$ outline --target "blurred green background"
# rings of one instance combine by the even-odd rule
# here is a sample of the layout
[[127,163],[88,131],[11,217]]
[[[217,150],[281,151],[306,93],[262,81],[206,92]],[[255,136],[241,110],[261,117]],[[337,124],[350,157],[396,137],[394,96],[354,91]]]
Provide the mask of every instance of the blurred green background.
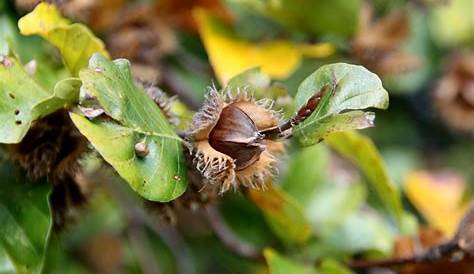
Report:
[[[256,85],[264,86],[257,96],[273,98],[285,117],[292,114],[291,100],[301,81],[322,65],[339,62],[363,65],[379,76],[390,95],[390,105],[387,111],[376,111],[376,127],[364,130],[352,140],[364,156],[355,151],[344,152],[343,145],[334,140],[304,149],[291,142],[275,182],[283,193],[281,199],[293,217],[269,215],[264,206],[253,203],[242,193],[228,193],[218,199],[219,219],[242,242],[258,250],[265,249],[266,261],[244,258],[229,249],[209,223],[209,213],[179,209],[173,213],[177,220],[177,226],[166,225],[162,213],[144,209],[141,202],[118,177],[102,166],[98,154],[92,153],[83,159],[85,187],[89,190],[89,202],[71,213],[77,217],[62,230],[51,234],[43,273],[53,274],[74,273],[181,273],[273,273],[352,273],[342,265],[351,258],[387,258],[400,256],[396,248],[405,237],[418,238],[422,229],[437,230],[443,239],[450,238],[468,207],[474,188],[474,1],[470,0],[222,0],[96,0],[53,1],[65,17],[88,26],[106,45],[111,57],[130,59],[134,76],[142,81],[156,84],[171,95],[177,95],[183,104],[175,104],[173,111],[179,115],[185,129],[192,111],[200,107],[209,85],[224,86],[233,75],[258,66],[275,82],[271,89],[265,86],[268,79],[254,79]],[[34,59],[38,65],[36,80],[49,89],[67,73],[56,50],[41,37],[20,35],[16,25],[19,18],[34,8],[38,0],[2,0],[0,4],[0,53],[6,54],[10,46],[24,64]],[[386,208],[373,180],[392,181],[403,207],[401,221],[397,222]],[[14,266],[4,250],[0,248],[0,273],[14,273]],[[3,156],[0,178],[7,181],[13,168]],[[380,161],[376,147],[385,162],[371,166],[365,156]],[[308,237],[302,243],[295,238],[309,232]],[[1,242],[6,242],[8,230],[2,230]],[[389,178],[373,173],[384,172],[386,167]],[[431,269],[429,273],[448,273],[443,270]],[[400,273],[418,273],[402,268]],[[293,212],[295,207],[304,220]]]

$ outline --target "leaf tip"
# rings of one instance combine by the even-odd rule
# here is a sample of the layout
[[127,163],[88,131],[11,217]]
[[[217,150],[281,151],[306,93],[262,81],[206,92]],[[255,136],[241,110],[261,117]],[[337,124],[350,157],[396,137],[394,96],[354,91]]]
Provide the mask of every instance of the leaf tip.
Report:
[[263,254],[267,262],[268,261],[269,261],[273,259],[276,254],[274,250],[273,249],[269,247],[265,247],[263,251]]
[[20,18],[18,22],[18,27],[21,34],[26,35],[41,34],[45,34],[53,28],[57,26],[69,22],[62,17],[59,11],[55,5],[44,2],[41,2],[29,13]]

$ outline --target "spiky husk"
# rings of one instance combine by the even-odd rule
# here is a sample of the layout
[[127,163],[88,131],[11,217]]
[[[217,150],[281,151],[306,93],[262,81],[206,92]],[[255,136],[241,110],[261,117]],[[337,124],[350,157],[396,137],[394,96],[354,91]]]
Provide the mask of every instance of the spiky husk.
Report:
[[172,105],[176,99],[176,97],[174,96],[170,97],[164,92],[159,88],[157,86],[151,85],[142,84],[146,93],[156,104],[160,109],[164,115],[171,124],[176,125],[180,122],[177,116],[172,113],[171,109]]
[[53,210],[55,228],[62,228],[67,223],[73,220],[78,208],[86,203],[86,197],[77,182],[77,176],[80,172],[80,167],[79,160],[88,148],[87,141],[79,132],[72,123],[66,110],[60,110],[38,121],[36,121],[22,141],[18,144],[8,146],[12,159],[16,161],[26,172],[29,177],[34,181],[45,176],[54,185],[51,197],[51,203]]
[[223,94],[219,93],[215,88],[211,88],[204,104],[202,108],[193,118],[192,126],[187,135],[188,146],[192,157],[193,164],[200,173],[203,178],[204,185],[218,185],[221,194],[231,189],[236,189],[240,186],[256,188],[261,189],[265,188],[265,182],[268,177],[273,175],[276,171],[275,165],[277,161],[277,155],[283,151],[284,147],[282,143],[277,141],[266,140],[262,141],[265,148],[257,161],[246,167],[241,170],[236,170],[235,161],[229,156],[216,150],[210,145],[209,140],[210,133],[216,125],[224,108],[229,105],[233,104],[246,113],[253,122],[258,130],[263,130],[277,126],[279,121],[279,114],[271,109],[273,105],[272,100],[263,100],[257,101],[245,90],[239,90],[234,91],[229,89],[225,90]]

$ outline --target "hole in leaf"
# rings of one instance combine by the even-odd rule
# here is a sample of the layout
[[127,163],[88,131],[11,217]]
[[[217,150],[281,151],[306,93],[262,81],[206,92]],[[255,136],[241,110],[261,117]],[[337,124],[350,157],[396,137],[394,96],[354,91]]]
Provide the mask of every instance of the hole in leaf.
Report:
[[15,123],[17,125],[21,125],[22,123],[22,121],[18,120],[16,120]]
[[14,113],[16,115],[18,115],[20,112],[20,110],[15,110]]

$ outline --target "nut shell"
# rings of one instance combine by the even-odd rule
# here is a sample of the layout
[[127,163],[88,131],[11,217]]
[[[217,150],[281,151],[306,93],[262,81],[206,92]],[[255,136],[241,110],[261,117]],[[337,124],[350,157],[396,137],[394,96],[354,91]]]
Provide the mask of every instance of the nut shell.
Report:
[[212,88],[201,110],[194,115],[192,125],[186,136],[195,167],[201,174],[204,184],[217,184],[221,194],[231,188],[235,189],[240,186],[263,189],[268,178],[277,172],[275,166],[277,159],[277,155],[283,151],[284,147],[282,141],[274,141],[265,139],[265,135],[259,133],[278,126],[279,121],[277,113],[271,109],[272,102],[265,100],[256,101],[245,92],[238,89],[234,95],[229,89],[225,95]]
[[218,151],[223,153],[229,156],[235,160],[236,170],[240,170],[252,164],[258,160],[261,154],[265,149],[261,142],[263,138],[258,132],[255,124],[250,118],[250,117],[234,104],[232,104],[224,108],[216,125],[211,132],[209,138],[209,142],[212,147]]

